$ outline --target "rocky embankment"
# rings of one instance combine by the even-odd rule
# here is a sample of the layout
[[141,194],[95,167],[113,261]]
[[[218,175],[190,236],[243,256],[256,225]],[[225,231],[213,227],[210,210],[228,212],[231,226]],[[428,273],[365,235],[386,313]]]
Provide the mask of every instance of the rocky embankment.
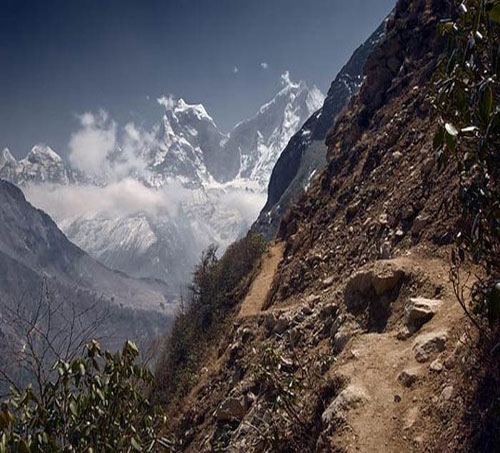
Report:
[[448,277],[448,259],[456,216],[452,205],[457,184],[450,173],[438,172],[433,157],[430,78],[442,49],[437,32],[437,22],[447,14],[448,3],[443,0],[400,0],[387,25],[386,37],[368,59],[365,68],[365,80],[360,91],[328,134],[328,165],[303,198],[281,221],[278,240],[271,245],[247,294],[236,306],[231,324],[205,364],[193,390],[172,419],[172,430],[180,437],[183,451],[196,452],[223,451],[233,452],[346,451],[381,452],[422,451],[460,451],[460,433],[456,428],[462,412],[461,371],[467,358],[466,324]]

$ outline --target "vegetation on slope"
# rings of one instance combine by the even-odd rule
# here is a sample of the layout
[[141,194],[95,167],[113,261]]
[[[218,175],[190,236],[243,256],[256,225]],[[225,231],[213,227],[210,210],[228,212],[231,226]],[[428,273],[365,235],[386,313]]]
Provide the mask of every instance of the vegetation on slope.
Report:
[[191,389],[207,348],[212,341],[219,339],[227,315],[236,304],[237,300],[233,293],[252,270],[267,246],[261,234],[250,232],[247,236],[231,245],[220,259],[216,256],[217,247],[211,246],[204,252],[194,272],[192,284],[186,306],[182,308],[175,321],[172,331],[165,343],[156,373],[160,394],[160,398],[163,403],[184,395]]
[[152,382],[152,376],[149,370],[135,363],[139,353],[135,345],[127,341],[122,351],[112,354],[102,350],[97,342],[93,341],[87,345],[83,356],[70,361],[58,360],[52,369],[54,376],[44,382],[40,392],[35,392],[30,385],[23,391],[12,390],[12,397],[2,404],[0,412],[0,452],[18,452],[22,453],[39,452],[110,452],[155,451],[169,447],[169,442],[158,434],[165,420],[158,408],[152,405],[146,396]]
[[[452,255],[453,266],[451,276],[457,298],[478,332],[479,340],[477,347],[479,366],[476,377],[477,395],[469,395],[471,410],[469,419],[465,421],[471,425],[472,449],[482,451],[493,451],[500,443],[500,366],[499,362],[500,344],[500,103],[500,0],[470,0],[462,3],[456,2],[456,19],[443,21],[440,31],[448,38],[449,52],[435,75],[437,88],[436,105],[440,127],[435,137],[434,144],[440,163],[445,166],[450,161],[457,165],[460,181],[458,196],[461,210],[461,219],[456,248]],[[470,289],[461,269],[465,261],[471,261],[482,269]]]

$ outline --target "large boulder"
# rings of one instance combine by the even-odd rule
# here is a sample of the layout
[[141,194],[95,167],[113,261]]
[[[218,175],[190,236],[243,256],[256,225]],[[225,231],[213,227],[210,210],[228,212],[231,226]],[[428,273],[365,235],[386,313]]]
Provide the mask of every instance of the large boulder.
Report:
[[370,297],[375,295],[379,297],[392,291],[400,285],[405,275],[404,270],[391,260],[382,261],[377,262],[373,268],[361,270],[353,275],[349,280],[345,289],[345,298],[348,303],[360,297],[365,298]]
[[414,340],[413,348],[415,359],[419,362],[424,362],[428,361],[433,354],[436,354],[445,350],[448,336],[446,331],[442,330],[420,335]]
[[372,267],[363,269],[352,276],[347,283],[345,290],[345,298],[347,310],[355,315],[359,315],[365,313],[368,315],[368,329],[380,332],[384,330],[389,316],[391,312],[391,302],[396,299],[405,276],[405,272],[397,261],[393,260],[387,260],[385,261],[377,261]]
[[365,389],[358,385],[351,384],[344,389],[339,394],[322,414],[322,421],[325,426],[330,425],[334,421],[340,419],[344,419],[346,414],[349,410],[356,409],[366,404],[369,398]]
[[441,306],[442,302],[439,300],[416,297],[418,298],[410,298],[405,307],[405,322],[410,332],[415,332],[420,329],[422,325],[430,321],[437,312]]

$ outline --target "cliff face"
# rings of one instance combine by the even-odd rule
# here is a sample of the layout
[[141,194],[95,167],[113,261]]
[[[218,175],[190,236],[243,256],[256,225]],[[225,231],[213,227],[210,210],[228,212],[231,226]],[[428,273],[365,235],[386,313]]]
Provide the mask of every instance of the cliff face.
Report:
[[346,105],[359,88],[363,80],[363,68],[368,57],[383,38],[385,31],[386,20],[355,52],[333,81],[324,102],[323,106],[308,119],[299,131],[295,134],[282,152],[273,169],[268,187],[268,196],[267,201],[252,229],[261,233],[269,239],[274,238],[278,228],[280,219],[287,210],[307,189],[315,175],[321,171],[326,164],[326,151],[325,138],[328,131]]
[[449,13],[447,0],[400,0],[387,24],[387,35],[367,60],[363,86],[327,135],[328,164],[301,200],[282,218],[277,241],[271,245],[246,296],[236,301],[230,325],[207,360],[190,395],[177,407],[171,428],[180,436],[183,451],[198,452],[221,451],[281,452],[308,451],[364,451],[389,452],[414,451],[457,451],[455,426],[449,420],[460,420],[459,372],[455,372],[465,352],[460,340],[464,318],[448,279],[448,255],[457,217],[452,206],[456,187],[453,171],[437,173],[432,148],[434,124],[430,116],[431,76],[442,50],[436,24]]

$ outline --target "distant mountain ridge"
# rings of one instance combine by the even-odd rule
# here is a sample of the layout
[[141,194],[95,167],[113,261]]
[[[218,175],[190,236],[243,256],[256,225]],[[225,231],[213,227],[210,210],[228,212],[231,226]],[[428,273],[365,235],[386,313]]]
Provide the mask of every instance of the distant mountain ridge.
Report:
[[[294,82],[286,72],[282,77],[281,88],[274,98],[265,104],[250,118],[237,124],[229,134],[223,134],[202,104],[189,104],[182,99],[168,101],[164,115],[150,133],[153,138],[144,145],[136,157],[145,171],[128,175],[152,191],[168,191],[170,187],[176,187],[175,191],[183,194],[175,216],[170,213],[151,213],[140,211],[117,218],[107,212],[100,212],[90,217],[85,216],[57,218],[58,223],[71,240],[109,267],[121,270],[137,277],[161,278],[174,290],[190,280],[190,273],[201,251],[211,243],[216,243],[223,249],[248,230],[263,203],[271,171],[284,146],[307,118],[322,105],[324,97],[316,87],[310,88],[303,82]],[[30,195],[30,186],[41,185],[57,192],[57,186],[71,187],[81,185],[104,186],[115,181],[103,177],[97,179],[72,168],[48,146],[36,145],[24,160],[16,161],[8,150],[4,150],[0,164],[0,177],[26,188],[26,192]],[[243,202],[238,201],[241,196],[249,198],[256,207],[249,211]],[[122,159],[121,150],[117,149],[112,159]],[[42,205],[49,213],[51,207]]]
[[[7,369],[18,384],[26,383],[30,376],[25,374],[23,363],[28,333],[31,332],[30,347],[40,351],[38,358],[48,363],[93,338],[98,338],[105,347],[116,350],[128,339],[134,341],[146,350],[154,338],[168,330],[177,308],[173,295],[169,293],[169,288],[161,281],[135,279],[105,267],[67,239],[48,215],[29,204],[20,189],[8,182],[0,179],[0,339],[0,361],[3,371]],[[2,376],[0,380],[0,393],[6,390]]]

